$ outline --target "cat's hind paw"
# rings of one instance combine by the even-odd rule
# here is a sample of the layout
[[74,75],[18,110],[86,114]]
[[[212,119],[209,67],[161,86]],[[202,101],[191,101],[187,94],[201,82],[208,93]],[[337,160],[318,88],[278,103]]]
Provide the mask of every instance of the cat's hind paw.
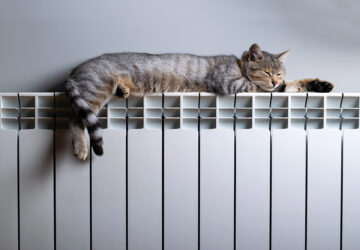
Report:
[[326,93],[331,92],[334,87],[335,86],[331,83],[327,81],[323,81],[318,79],[313,79],[315,80],[310,81],[307,86],[307,91],[310,92],[317,92]]
[[82,161],[86,160],[88,154],[88,150],[86,145],[85,147],[83,146],[74,144],[73,152],[76,157],[80,160]]

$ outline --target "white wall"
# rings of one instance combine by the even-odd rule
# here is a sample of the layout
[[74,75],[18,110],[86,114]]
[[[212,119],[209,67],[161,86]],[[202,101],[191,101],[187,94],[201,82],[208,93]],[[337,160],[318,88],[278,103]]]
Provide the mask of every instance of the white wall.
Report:
[[292,52],[287,61],[287,78],[292,79],[307,77],[319,77],[336,83],[335,91],[360,92],[360,83],[358,79],[360,64],[360,15],[360,2],[355,0],[288,1],[282,0],[265,1],[211,0],[183,0],[179,1],[159,0],[102,0],[64,0],[60,1],[50,0],[0,0],[0,92],[13,91],[47,91],[58,90],[70,69],[82,61],[106,52],[134,51],[155,53],[166,52],[187,52],[205,55],[222,53],[239,55],[255,41],[267,51],[278,52],[291,48]]

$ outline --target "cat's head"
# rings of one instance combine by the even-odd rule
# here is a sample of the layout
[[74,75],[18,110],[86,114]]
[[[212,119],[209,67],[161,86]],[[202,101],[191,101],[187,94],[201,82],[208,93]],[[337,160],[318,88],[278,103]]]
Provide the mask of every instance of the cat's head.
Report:
[[252,44],[249,50],[244,52],[241,58],[241,65],[243,74],[252,82],[262,89],[266,91],[271,91],[273,90],[283,83],[285,71],[284,67],[283,62],[285,58],[289,52],[289,50],[279,54],[272,54],[261,50],[257,44]]

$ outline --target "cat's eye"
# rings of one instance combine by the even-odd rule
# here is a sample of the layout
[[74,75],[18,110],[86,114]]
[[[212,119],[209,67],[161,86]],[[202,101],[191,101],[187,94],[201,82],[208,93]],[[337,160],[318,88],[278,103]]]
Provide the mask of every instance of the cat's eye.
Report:
[[271,76],[271,73],[266,71],[262,71],[265,73],[269,76]]
[[280,77],[283,75],[280,73],[278,73],[277,76]]

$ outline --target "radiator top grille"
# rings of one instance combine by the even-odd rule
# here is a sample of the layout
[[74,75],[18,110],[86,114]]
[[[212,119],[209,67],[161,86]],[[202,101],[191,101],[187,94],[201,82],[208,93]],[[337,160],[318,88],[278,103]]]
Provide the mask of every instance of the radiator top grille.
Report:
[[[333,93],[329,94],[307,93],[290,94],[286,93],[245,93],[229,96],[218,96],[207,93],[166,93],[137,97],[131,96],[126,100],[114,96],[107,105],[102,108],[98,115],[100,121],[103,128],[118,129],[122,130],[133,129],[163,129],[189,129],[193,130],[204,129],[249,129],[253,128],[270,129],[284,129],[288,128],[309,129],[329,128],[334,129],[359,129],[359,103],[360,94],[348,93]],[[1,129],[68,129],[68,120],[72,113],[65,93],[51,92],[49,93],[0,93],[0,123]]]

